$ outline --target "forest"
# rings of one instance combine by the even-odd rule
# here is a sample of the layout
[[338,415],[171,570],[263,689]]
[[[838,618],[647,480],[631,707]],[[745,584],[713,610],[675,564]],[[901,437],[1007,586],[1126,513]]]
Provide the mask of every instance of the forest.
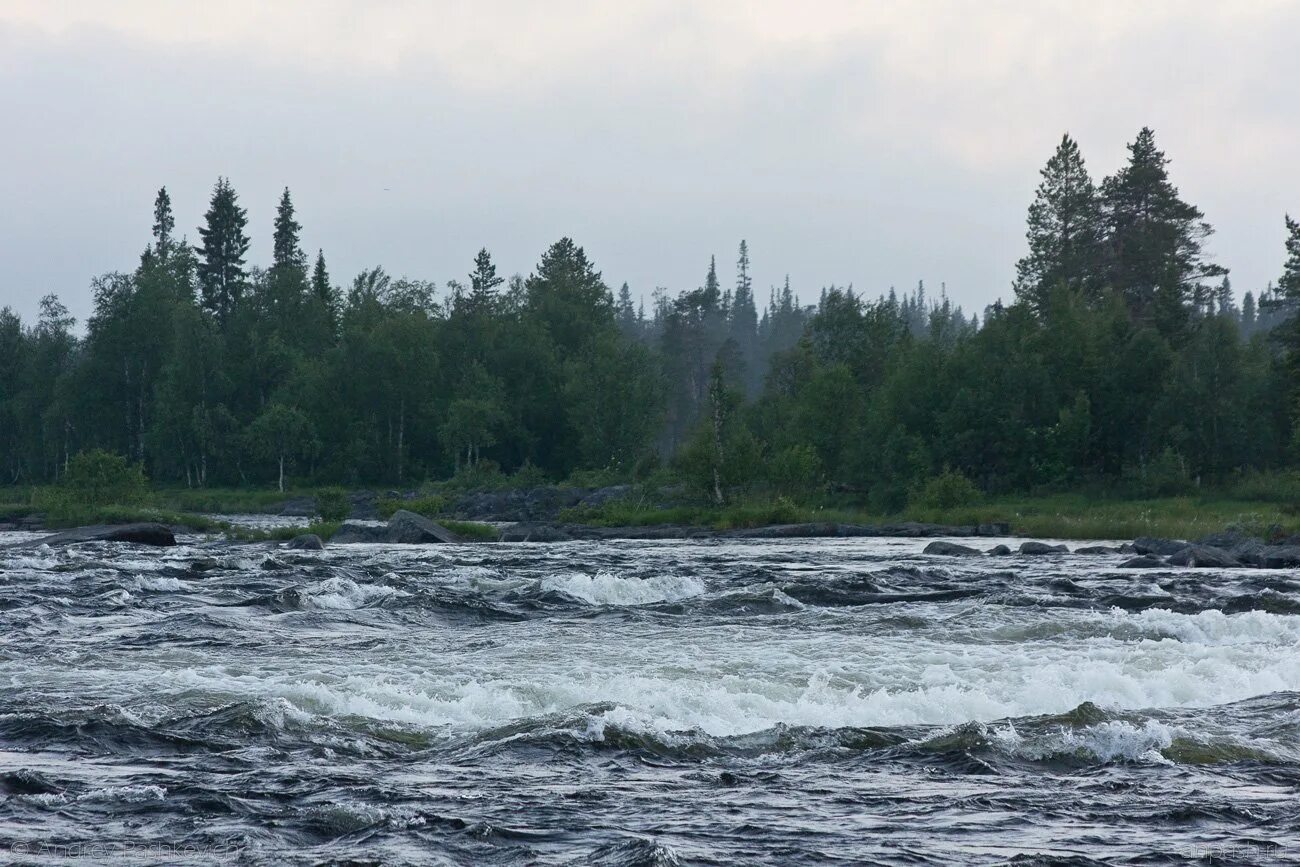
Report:
[[166,188],[157,191],[152,237],[133,269],[93,279],[93,315],[80,327],[55,295],[45,296],[35,323],[0,310],[0,485],[55,483],[77,453],[99,448],[127,457],[160,486],[380,485],[410,488],[448,477],[623,481],[670,477],[704,501],[721,503],[762,491],[802,499],[833,490],[885,511],[898,509],[916,487],[935,477],[959,475],[983,492],[1060,491],[1100,485],[1163,493],[1296,464],[1300,445],[1300,225],[1288,216],[1276,283],[1236,295],[1226,270],[1209,256],[1211,227],[1200,210],[1182,198],[1150,128],[1141,130],[1116,174],[1094,181],[1076,144],[1067,134],[1046,164],[1027,218],[1027,248],[1006,301],[969,315],[923,285],[872,293],[834,285],[797,293],[788,280],[763,292],[752,284],[748,245],[740,241],[733,269],[702,262],[702,285],[676,294],[657,288],[648,306],[626,285],[611,287],[588,252],[568,237],[553,243],[528,276],[500,276],[487,249],[478,251],[465,278],[436,282],[392,276],[379,266],[337,283],[322,252],[308,254],[289,190],[279,199],[269,265],[250,265],[246,212],[229,180],[218,179],[194,243],[180,235]]

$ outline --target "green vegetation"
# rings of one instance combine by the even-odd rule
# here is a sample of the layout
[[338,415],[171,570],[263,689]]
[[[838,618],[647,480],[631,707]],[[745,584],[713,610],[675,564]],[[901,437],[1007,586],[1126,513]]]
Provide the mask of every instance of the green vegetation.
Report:
[[287,541],[301,535],[314,534],[326,542],[339,530],[342,522],[318,521],[305,526],[281,527],[267,530],[226,525],[226,532],[232,538],[251,542],[266,541]]
[[710,506],[658,508],[631,501],[611,502],[598,509],[572,509],[562,515],[563,520],[600,526],[688,525],[716,529],[736,529],[786,523],[827,522],[874,525],[907,521],[959,526],[1007,523],[1012,535],[1069,539],[1130,539],[1145,535],[1170,538],[1194,539],[1230,528],[1263,538],[1300,532],[1300,510],[1264,501],[1211,497],[1106,500],[1080,494],[993,498],[976,505],[941,507],[910,506],[900,513],[883,514],[851,508],[801,507],[787,501],[741,503],[719,508]]
[[[1192,526],[1199,520],[1283,525],[1300,492],[1293,473],[1300,454],[1300,224],[1286,216],[1279,281],[1238,296],[1208,249],[1212,231],[1200,209],[1182,198],[1151,130],[1142,129],[1115,174],[1094,181],[1076,143],[1066,135],[1046,164],[1028,213],[1026,255],[1016,264],[1015,298],[970,316],[924,287],[870,297],[836,285],[818,288],[815,305],[802,304],[788,280],[763,294],[752,282],[748,245],[741,241],[732,283],[710,258],[698,288],[655,292],[648,310],[625,284],[614,292],[583,248],[564,237],[545,250],[528,276],[501,276],[488,250],[479,250],[465,281],[398,280],[376,267],[337,287],[321,253],[309,260],[290,193],[280,195],[268,263],[250,266],[246,215],[230,182],[218,179],[194,247],[178,237],[166,189],[156,196],[153,237],[134,269],[94,280],[94,312],[80,334],[59,299],[48,295],[34,324],[0,310],[0,478],[37,489],[7,506],[81,515],[109,506],[196,512],[262,511],[293,493],[314,497],[322,486],[420,489],[420,499],[382,501],[381,515],[405,507],[437,518],[465,491],[562,482],[578,486],[631,484],[672,493],[632,499],[671,506],[608,504],[587,517],[605,523],[681,522],[733,527],[837,514],[1001,518],[1025,531],[1097,536]],[[318,492],[325,518],[346,514],[337,490]],[[164,490],[142,494],[145,473]]]
[[347,519],[352,509],[352,504],[347,492],[341,488],[325,488],[317,492],[315,499],[316,511],[323,522],[338,523]]

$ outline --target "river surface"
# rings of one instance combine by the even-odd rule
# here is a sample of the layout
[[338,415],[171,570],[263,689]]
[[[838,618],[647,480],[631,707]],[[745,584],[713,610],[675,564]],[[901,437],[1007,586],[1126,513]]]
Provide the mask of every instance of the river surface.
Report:
[[1120,556],[936,558],[920,554],[926,540],[677,541],[399,547],[355,545],[310,552],[192,540],[163,551],[112,544],[0,551],[0,863],[495,864],[1272,864],[1300,860],[1300,579],[1293,570],[1119,570]]

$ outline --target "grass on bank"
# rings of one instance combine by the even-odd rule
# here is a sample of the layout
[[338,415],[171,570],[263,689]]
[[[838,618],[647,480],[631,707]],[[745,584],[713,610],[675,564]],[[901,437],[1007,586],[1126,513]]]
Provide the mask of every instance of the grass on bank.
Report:
[[782,498],[723,506],[682,506],[663,508],[638,500],[615,501],[598,507],[570,509],[560,515],[562,521],[600,526],[638,526],[678,524],[724,529],[746,528],[785,523],[826,522],[877,524],[911,521],[959,526],[1007,522],[1013,535],[1077,540],[1098,539],[1130,539],[1142,536],[1192,539],[1231,528],[1259,537],[1300,532],[1300,519],[1287,504],[1211,497],[1172,497],[1132,500],[1099,500],[1080,494],[1058,494],[1049,496],[993,498],[976,505],[942,508],[910,507],[896,514],[880,514],[858,509],[795,504]]

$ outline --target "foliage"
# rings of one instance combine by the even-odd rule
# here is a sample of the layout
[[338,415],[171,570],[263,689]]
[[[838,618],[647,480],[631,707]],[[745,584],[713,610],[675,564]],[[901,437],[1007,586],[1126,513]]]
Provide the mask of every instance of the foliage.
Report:
[[342,522],[351,514],[352,504],[347,492],[343,488],[333,487],[318,490],[315,497],[315,508],[322,521],[330,523]]
[[70,461],[57,487],[57,493],[68,506],[100,507],[108,505],[130,506],[144,502],[149,496],[148,483],[140,466],[128,462],[124,457],[97,448],[76,454]]

